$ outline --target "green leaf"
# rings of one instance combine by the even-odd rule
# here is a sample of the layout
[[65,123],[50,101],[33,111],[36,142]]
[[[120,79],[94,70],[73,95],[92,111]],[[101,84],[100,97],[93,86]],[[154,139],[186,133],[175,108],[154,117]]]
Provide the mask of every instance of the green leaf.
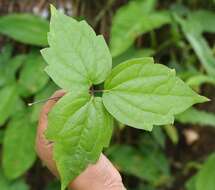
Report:
[[100,97],[91,97],[90,94],[73,92],[68,92],[64,97],[59,100],[52,110],[48,116],[48,128],[46,132],[46,137],[50,140],[54,142],[54,158],[56,162],[58,170],[60,173],[62,185],[62,189],[65,189],[69,182],[82,172],[90,163],[95,163],[98,159],[100,155],[103,148],[104,147],[108,146],[112,133],[112,118],[109,114],[105,109],[103,105]]
[[45,20],[37,16],[29,14],[23,13],[19,13],[21,14],[11,14],[4,16],[0,17],[0,33],[1,33],[10,37],[20,42],[29,44],[34,45],[43,46],[47,45],[47,39],[46,35],[48,31],[48,22]]
[[191,14],[189,16],[189,20],[190,18],[191,22],[195,22],[196,26],[198,27],[198,31],[201,33],[204,32],[215,33],[215,26],[214,24],[215,16],[214,12],[206,10],[198,10],[191,12]]
[[155,141],[163,148],[165,148],[165,136],[162,130],[163,129],[159,127],[155,127],[152,131],[152,135]]
[[194,104],[208,101],[208,99],[197,94],[185,84],[182,80],[175,76],[175,71],[170,69],[163,65],[159,64],[153,64],[153,58],[143,58],[141,59],[133,59],[125,62],[115,67],[105,82],[105,90],[103,94],[103,102],[107,110],[118,120],[122,123],[138,128],[147,130],[151,130],[154,125],[163,125],[173,123],[175,115],[185,110]]
[[23,174],[31,167],[34,162],[36,158],[36,155],[34,149],[34,145],[36,132],[36,128],[35,124],[29,123],[28,116],[21,114],[20,115],[16,117],[11,120],[6,129],[4,137],[3,146],[3,155],[2,164],[4,172],[7,178],[11,179],[15,179],[19,177]]
[[1,48],[0,53],[1,53],[0,56],[1,60],[0,58],[0,65],[3,63],[7,62],[11,57],[12,55],[13,48],[11,44],[9,43],[6,44]]
[[169,180],[169,166],[168,161],[165,157],[165,155],[159,150],[160,149],[156,150],[151,149],[150,152],[145,152],[141,150],[135,148],[131,146],[125,145],[115,145],[111,147],[110,147],[108,151],[107,150],[108,155],[111,160],[117,167],[120,171],[126,174],[132,175],[148,182],[152,185],[155,186],[161,184],[163,179],[164,184],[168,182]]
[[[207,42],[202,35],[203,32],[215,32],[214,22],[215,14],[208,12],[207,13],[203,11],[196,11],[198,12],[193,12],[187,17],[189,18],[185,20],[175,15],[176,20],[179,22],[187,39],[193,48],[197,56],[201,62],[203,66],[208,73],[214,77],[215,75],[215,59],[212,51],[209,46]],[[208,15],[209,17],[210,18],[206,19],[205,19]],[[209,15],[213,15],[214,16],[209,16]],[[209,23],[206,22],[208,21]]]
[[93,84],[98,84],[104,81],[106,77],[110,72],[112,65],[111,57],[108,48],[102,35],[97,36],[91,27],[84,21],[79,22],[72,18],[62,14],[53,7],[51,9],[52,13],[50,25],[50,31],[48,35],[48,40],[50,47],[42,50],[42,54],[44,58],[48,64],[46,71],[48,74],[55,82],[58,86],[66,90],[70,90],[79,91],[83,90],[88,91],[89,87]]
[[15,105],[14,104],[13,110],[13,114],[12,112],[11,117],[15,117],[18,115],[16,114],[23,113],[29,109],[27,108],[26,107],[26,102],[24,102],[19,96],[18,98]]
[[0,108],[0,126],[4,124],[5,122],[10,116],[13,112],[14,110],[14,106],[15,106],[18,99],[17,93],[17,89],[15,85],[8,85],[10,86],[6,86],[0,90],[0,97],[1,101]]
[[26,58],[26,55],[17,55],[17,56],[4,62],[0,63],[0,86],[3,86],[12,84],[16,82],[16,77],[17,71],[21,66],[24,62]]
[[198,89],[200,87],[201,87],[202,84],[206,83],[210,84],[215,85],[215,78],[211,76],[200,74],[199,74],[189,77],[187,81],[186,82],[187,84],[193,88]]
[[195,175],[193,176],[187,181],[185,185],[186,189],[187,190],[196,190],[196,180],[197,176]]
[[196,190],[214,190],[215,184],[214,175],[215,177],[215,154],[211,154],[213,155],[210,155],[206,162],[205,162],[203,166],[197,175],[196,182]]
[[215,59],[212,51],[207,43],[207,41],[200,35],[193,33],[186,33],[187,38],[196,53],[196,54],[207,72],[208,73],[214,77],[215,75]]
[[[167,135],[170,139],[172,142],[172,143],[177,144],[178,144],[179,139],[179,135],[177,130],[175,126],[173,125],[166,125],[165,124],[164,129]],[[177,120],[177,115],[176,118]]]
[[[119,9],[114,17],[112,22],[113,22],[111,30],[111,35],[110,44],[112,56],[115,57],[119,55],[128,49],[132,44],[136,38],[142,34],[146,33],[160,27],[165,24],[169,23],[170,21],[170,16],[168,12],[164,11],[153,11],[154,4],[155,0],[145,0],[141,1],[132,1],[128,4]],[[151,5],[148,4],[151,3]]]
[[12,54],[12,46],[9,44],[7,44],[1,48],[0,57],[0,87],[4,85],[6,81],[5,76],[5,71],[4,73],[5,67],[7,63],[10,59]]
[[44,61],[41,55],[37,53],[31,52],[26,58],[26,60],[23,68],[20,73],[20,77],[18,83],[19,83],[19,87],[20,93],[22,96],[29,95],[33,94],[41,90],[46,84],[47,83],[49,78],[48,77],[44,71],[45,66],[46,66]]
[[2,171],[0,169],[0,184],[1,190],[28,190],[30,189],[28,185],[21,179],[16,180],[14,181],[10,181],[4,176]]
[[204,111],[201,111],[194,108],[191,108],[176,116],[176,120],[178,120],[180,122],[185,124],[188,123],[195,125],[210,126],[215,127],[215,114]]

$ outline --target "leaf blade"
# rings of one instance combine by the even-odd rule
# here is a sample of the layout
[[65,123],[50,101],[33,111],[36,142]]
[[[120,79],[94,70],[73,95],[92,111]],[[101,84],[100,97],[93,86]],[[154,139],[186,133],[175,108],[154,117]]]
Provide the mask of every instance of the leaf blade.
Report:
[[201,169],[197,175],[196,180],[196,190],[200,190],[204,189],[209,190],[213,190],[214,188],[215,183],[214,179],[215,167],[214,163],[215,159],[215,154],[211,154],[206,161]]
[[[200,61],[205,69],[210,75],[214,76],[215,74],[215,59],[213,55],[213,53],[207,42],[204,38],[202,34],[204,31],[209,32],[215,32],[214,27],[212,23],[214,19],[215,15],[215,14],[212,13],[208,11],[204,11],[200,10],[198,11],[193,11],[186,20],[181,18],[180,16],[176,15],[175,16],[176,21],[181,25],[184,34],[191,45]],[[209,25],[206,21],[205,23],[205,18],[208,17],[208,16],[210,17],[206,20],[210,23]]]
[[[9,124],[6,129],[3,142],[3,162],[2,162],[5,175],[10,179],[15,179],[19,177],[29,169],[32,165],[36,159],[36,154],[34,150],[34,145],[36,133],[36,126],[29,123],[28,119],[22,115],[13,119]],[[13,155],[15,154],[16,156]]]
[[0,90],[0,98],[2,103],[0,105],[0,125],[3,125],[5,122],[9,117],[9,116],[13,114],[14,104],[15,106],[18,100],[17,89],[15,85],[13,84],[14,85],[10,85],[6,86]]
[[[79,89],[81,85],[85,90],[89,88],[92,84],[98,84],[104,81],[106,77],[110,72],[112,66],[112,62],[111,58],[110,53],[103,37],[101,36],[97,36],[91,27],[84,21],[79,22],[72,18],[62,14],[59,12],[52,6],[51,9],[52,14],[51,18],[50,27],[50,31],[48,35],[48,41],[50,46],[48,49],[42,50],[42,54],[45,59],[48,63],[47,72],[50,76],[60,87],[66,89],[64,90]],[[68,72],[70,77],[65,78],[64,72]],[[62,36],[65,38],[62,41]]]
[[21,70],[20,75],[18,82],[19,88],[20,86],[19,91],[22,96],[31,95],[41,90],[47,83],[49,79],[45,72],[44,73],[45,63],[43,59],[42,59],[41,55],[35,52],[31,52],[27,57],[26,55],[24,66],[23,64],[23,69]]
[[19,179],[11,182],[11,181],[6,178],[3,174],[3,172],[4,171],[0,170],[0,187],[4,190],[29,190],[30,188],[23,179]]
[[7,35],[12,38],[18,41],[32,45],[43,46],[47,45],[47,41],[46,34],[48,31],[48,22],[45,20],[37,16],[30,14],[11,14],[4,16],[0,17],[0,33]]
[[111,30],[111,37],[110,41],[111,53],[113,57],[115,57],[119,55],[129,48],[137,37],[142,34],[146,33],[152,30],[160,27],[170,22],[170,17],[168,12],[164,11],[153,11],[154,6],[155,2],[151,1],[132,1],[127,5],[126,5],[119,9],[113,19],[113,22]]
[[64,189],[72,179],[78,175],[89,165],[87,164],[93,163],[98,160],[99,157],[103,148],[108,145],[111,137],[112,131],[112,119],[103,106],[101,98],[97,97],[93,98],[88,94],[82,93],[76,94],[68,93],[61,99],[59,101],[49,115],[49,120],[48,128],[46,132],[46,137],[50,140],[54,141],[54,158],[61,176],[62,185],[62,189]]
[[180,79],[175,76],[175,71],[170,69],[163,65],[152,63],[152,59],[148,58],[143,58],[141,59],[133,59],[123,63],[113,69],[113,71],[105,82],[105,91],[103,95],[103,102],[107,110],[122,123],[138,128],[147,130],[151,130],[154,125],[161,125],[173,123],[174,119],[174,115],[183,111],[195,103],[206,102],[207,98],[200,96],[193,91]]
[[179,122],[184,123],[188,123],[196,125],[197,124],[203,126],[210,126],[215,127],[215,115],[212,113],[211,113],[204,111],[198,110],[194,108],[191,108],[176,116],[176,118]]

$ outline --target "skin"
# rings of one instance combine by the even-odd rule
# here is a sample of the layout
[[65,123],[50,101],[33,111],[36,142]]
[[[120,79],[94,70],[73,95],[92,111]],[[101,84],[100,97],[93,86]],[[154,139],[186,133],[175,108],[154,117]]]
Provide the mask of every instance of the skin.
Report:
[[[106,155],[101,154],[100,158],[96,164],[88,166],[83,173],[82,173],[72,181],[69,185],[69,189],[78,190],[125,190],[122,181],[121,177],[119,173],[109,160],[104,156]],[[38,155],[42,161],[53,174],[57,177],[59,177],[55,162],[54,161],[52,155],[53,144],[46,139],[45,140],[44,132],[47,127],[47,117],[49,112],[55,104],[59,99],[53,99],[46,102],[42,110],[40,115],[37,133],[36,142],[36,150]],[[55,92],[51,97],[61,97],[66,93],[61,90]]]

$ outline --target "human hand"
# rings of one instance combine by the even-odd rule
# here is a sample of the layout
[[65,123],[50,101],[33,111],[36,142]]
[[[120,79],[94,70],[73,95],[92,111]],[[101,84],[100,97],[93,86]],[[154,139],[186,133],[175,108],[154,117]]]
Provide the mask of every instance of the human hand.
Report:
[[[70,183],[69,188],[76,190],[125,190],[122,181],[121,177],[119,173],[109,160],[102,154],[101,154],[100,158],[96,164],[88,166],[83,173],[82,173],[77,177]],[[49,112],[54,105],[58,99],[52,99],[48,101],[44,106],[42,110],[40,115],[37,133],[36,142],[36,150],[40,158],[52,173],[56,176],[58,176],[56,165],[53,159],[52,154],[53,144],[46,140],[44,134],[45,129],[46,131],[47,125],[47,117]],[[66,93],[61,90],[55,92],[52,97],[62,97]]]

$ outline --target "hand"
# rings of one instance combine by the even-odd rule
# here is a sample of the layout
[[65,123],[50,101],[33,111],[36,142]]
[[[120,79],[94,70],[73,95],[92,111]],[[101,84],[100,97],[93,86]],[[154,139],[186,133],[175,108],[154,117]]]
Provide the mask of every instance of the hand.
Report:
[[[101,154],[100,158],[96,164],[88,166],[84,172],[77,177],[70,183],[69,188],[76,190],[121,190],[125,189],[123,185],[121,177],[119,173],[108,159],[102,154]],[[58,176],[58,172],[54,161],[52,157],[52,152],[53,144],[46,140],[44,134],[45,129],[46,131],[47,125],[47,117],[48,113],[57,101],[59,99],[52,99],[47,102],[44,106],[41,112],[37,133],[36,144],[36,150],[40,158],[52,173],[56,176]],[[58,91],[53,94],[52,98],[53,97],[62,97],[65,93],[62,91]]]

